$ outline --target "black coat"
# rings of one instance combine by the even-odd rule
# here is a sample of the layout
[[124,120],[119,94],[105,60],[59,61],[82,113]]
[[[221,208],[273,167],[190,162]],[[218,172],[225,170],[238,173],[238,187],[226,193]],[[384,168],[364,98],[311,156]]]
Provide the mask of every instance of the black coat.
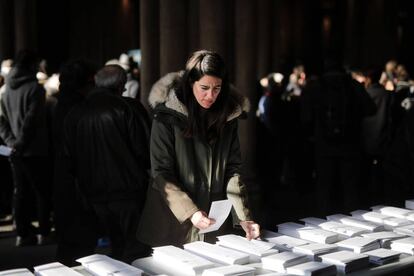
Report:
[[143,198],[147,186],[149,163],[149,121],[145,110],[141,104],[132,99],[122,97],[114,94],[110,91],[105,89],[95,89],[86,97],[85,101],[73,109],[68,115],[65,121],[63,142],[64,148],[64,157],[66,161],[66,173],[68,177],[73,176],[77,179],[81,192],[91,202],[106,202],[125,199],[138,199]]

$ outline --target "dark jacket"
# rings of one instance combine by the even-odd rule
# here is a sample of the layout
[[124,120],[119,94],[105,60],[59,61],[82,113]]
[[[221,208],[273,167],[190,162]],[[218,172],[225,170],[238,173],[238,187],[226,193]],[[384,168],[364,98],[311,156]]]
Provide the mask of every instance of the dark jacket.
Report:
[[378,84],[374,84],[367,88],[367,92],[376,105],[377,111],[374,115],[370,116],[364,118],[362,128],[362,135],[364,142],[364,148],[365,152],[371,155],[378,156],[383,156],[387,147],[389,146],[391,132],[390,123],[391,116],[390,112],[391,104],[391,95],[382,85]]
[[63,142],[64,148],[64,158],[68,159],[66,172],[68,177],[74,176],[77,180],[81,191],[90,202],[106,202],[127,199],[142,199],[145,194],[148,179],[147,174],[149,167],[149,155],[148,144],[149,130],[145,110],[134,100],[116,95],[105,89],[96,89],[89,93],[84,102],[74,108],[67,116],[65,121]]
[[228,198],[232,200],[237,216],[233,220],[234,224],[238,222],[237,218],[245,221],[249,216],[246,199],[245,187],[240,180],[240,170],[241,160],[238,133],[238,118],[242,113],[242,106],[235,110],[228,120],[221,135],[212,146],[196,137],[190,138],[184,138],[183,131],[187,122],[187,109],[178,99],[174,90],[169,90],[161,83],[161,88],[156,91],[151,91],[150,104],[155,106],[150,145],[151,155],[151,169],[153,182],[148,191],[148,195],[138,231],[138,238],[143,242],[152,246],[157,246],[171,244],[179,246],[187,242],[204,238],[197,235],[197,230],[193,228],[190,219],[193,213],[199,210],[208,212],[212,201]]
[[362,85],[352,79],[349,75],[339,71],[325,73],[319,80],[310,81],[307,86],[303,94],[302,101],[302,119],[305,124],[312,125],[314,133],[316,154],[326,156],[336,156],[359,155],[362,150],[361,125],[364,117],[375,114],[376,110],[376,106],[367,93]]
[[1,137],[8,146],[16,149],[17,153],[22,156],[46,156],[48,153],[48,138],[46,117],[45,94],[45,90],[38,84],[35,73],[26,70],[20,67],[14,67],[11,71],[7,79],[6,90],[1,99],[0,132]]

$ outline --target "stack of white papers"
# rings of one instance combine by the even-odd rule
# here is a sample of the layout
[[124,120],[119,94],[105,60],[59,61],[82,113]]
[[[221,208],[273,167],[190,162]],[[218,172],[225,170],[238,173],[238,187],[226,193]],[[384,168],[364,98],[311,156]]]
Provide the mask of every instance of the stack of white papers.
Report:
[[208,259],[212,260],[213,262],[225,264],[245,264],[249,262],[249,254],[245,253],[216,245],[210,244],[205,242],[198,241],[190,243],[184,245],[184,249]]
[[225,235],[217,237],[218,239],[217,244],[221,246],[237,250],[252,255],[260,257],[278,253],[278,249],[274,249],[275,245],[271,243],[263,241],[257,240],[250,240],[250,241],[243,237],[231,234]]
[[414,237],[409,237],[407,238],[399,239],[391,242],[391,249],[395,251],[406,253],[412,255],[414,255]]
[[399,259],[401,253],[399,252],[393,251],[388,249],[380,248],[381,249],[377,249],[370,251],[364,252],[364,254],[369,256],[369,261],[374,264],[381,265],[389,263],[395,261]]
[[303,254],[310,256],[312,256],[315,260],[318,255],[330,253],[337,250],[338,246],[334,244],[311,243],[311,244],[302,245],[294,247],[292,251],[296,253]]
[[76,261],[82,264],[83,267],[89,272],[95,275],[100,276],[114,275],[121,276],[119,275],[125,276],[130,275],[128,276],[142,275],[143,271],[137,268],[117,260],[111,258],[105,255],[98,254],[94,254],[89,256],[78,259]]
[[58,262],[53,262],[55,263],[51,263],[34,267],[35,275],[38,276],[81,276],[83,275],[66,266]]
[[341,273],[346,273],[364,268],[369,265],[369,258],[367,255],[359,254],[349,251],[339,251],[336,252],[320,256],[323,263],[332,264],[336,266],[338,271],[343,272]]
[[338,242],[339,238],[338,234],[329,231],[314,227],[310,226],[306,226],[296,223],[289,222],[283,223],[278,225],[278,232],[286,235],[307,240],[314,242],[321,243],[333,243]]
[[406,237],[406,235],[404,235],[389,231],[383,231],[379,232],[367,233],[361,235],[362,237],[376,239],[379,241],[382,248],[390,248],[390,245],[392,241]]
[[342,223],[346,225],[353,226],[368,230],[368,231],[372,232],[383,231],[385,227],[381,224],[359,219],[341,214],[335,214],[333,215],[327,216],[327,219],[331,221],[336,221]]
[[405,208],[412,210],[414,210],[414,199],[409,199],[405,201]]
[[308,259],[306,255],[290,252],[286,251],[281,253],[268,256],[264,257],[261,258],[263,268],[266,269],[279,272],[286,272],[286,268],[292,266],[296,265],[301,263],[308,262]]
[[311,276],[315,275],[322,276],[333,276],[337,274],[336,266],[328,264],[319,262],[307,262],[298,265],[292,266],[287,268],[287,273],[296,275]]
[[351,213],[353,217],[356,217],[365,220],[374,222],[379,223],[384,225],[386,230],[391,230],[395,228],[395,227],[399,227],[407,225],[412,224],[409,220],[401,218],[394,217],[386,215],[376,212],[372,212],[360,210],[358,210]]
[[254,276],[255,269],[251,267],[244,266],[238,265],[229,265],[231,266],[226,266],[214,268],[212,268],[205,270],[202,274],[202,276]]
[[163,246],[153,248],[153,259],[167,266],[172,266],[180,270],[184,274],[188,275],[192,275],[201,274],[203,270],[214,267],[216,265],[210,261],[189,252],[174,246]]
[[34,274],[29,271],[29,270],[25,268],[20,268],[22,269],[14,269],[10,270],[0,271],[0,275],[3,276],[33,276]]
[[399,227],[394,228],[394,232],[399,234],[411,236],[414,236],[414,224],[410,224],[405,226]]
[[290,251],[295,247],[297,246],[309,244],[309,241],[307,241],[297,238],[292,237],[285,235],[280,235],[276,237],[267,238],[266,241],[271,242],[269,243],[275,244],[276,248],[286,251]]
[[352,250],[356,253],[360,253],[373,250],[379,248],[380,248],[380,244],[377,239],[368,238],[360,237],[354,237],[338,242],[337,245],[342,248]]
[[372,209],[372,210],[388,216],[400,218],[404,219],[409,215],[414,215],[414,211],[402,208],[387,206],[374,206],[370,208]]
[[333,232],[338,234],[344,237],[344,238],[358,236],[363,233],[369,232],[366,229],[358,227],[342,224],[342,223],[334,221],[327,221],[321,220],[323,221],[318,223],[315,219],[320,220],[316,218],[305,218],[301,220],[309,224],[317,223],[313,225],[320,227],[325,230]]

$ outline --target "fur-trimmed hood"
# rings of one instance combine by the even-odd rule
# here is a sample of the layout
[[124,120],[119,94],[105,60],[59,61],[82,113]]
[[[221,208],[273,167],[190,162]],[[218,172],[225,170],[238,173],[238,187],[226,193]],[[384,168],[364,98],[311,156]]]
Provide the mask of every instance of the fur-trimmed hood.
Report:
[[[150,106],[154,109],[157,105],[161,104],[165,104],[166,107],[188,117],[188,112],[187,108],[177,97],[175,91],[169,88],[173,81],[179,78],[183,75],[184,71],[175,72],[169,73],[156,82],[151,89],[150,94],[148,99]],[[232,120],[240,116],[244,113],[247,113],[250,109],[250,103],[248,99],[243,96],[243,102],[242,106],[237,106],[237,108],[228,116],[227,121]],[[231,93],[236,94],[236,90],[234,86],[231,86]]]

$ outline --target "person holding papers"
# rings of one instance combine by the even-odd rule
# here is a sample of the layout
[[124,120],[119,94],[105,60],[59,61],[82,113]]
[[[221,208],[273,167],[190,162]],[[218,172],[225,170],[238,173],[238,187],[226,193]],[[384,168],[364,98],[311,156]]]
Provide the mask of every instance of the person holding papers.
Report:
[[215,223],[206,214],[212,202],[217,200],[230,199],[236,212],[232,223],[242,225],[248,239],[259,237],[259,225],[250,220],[245,188],[240,178],[241,155],[238,134],[238,119],[248,110],[248,102],[230,88],[223,60],[217,53],[202,50],[194,53],[187,62],[185,70],[177,73],[170,73],[155,84],[150,94],[149,101],[154,110],[154,117],[150,140],[151,162],[153,183],[149,188],[146,202],[137,235],[141,241],[151,246],[172,245],[181,246],[185,243],[206,238],[198,232]]

